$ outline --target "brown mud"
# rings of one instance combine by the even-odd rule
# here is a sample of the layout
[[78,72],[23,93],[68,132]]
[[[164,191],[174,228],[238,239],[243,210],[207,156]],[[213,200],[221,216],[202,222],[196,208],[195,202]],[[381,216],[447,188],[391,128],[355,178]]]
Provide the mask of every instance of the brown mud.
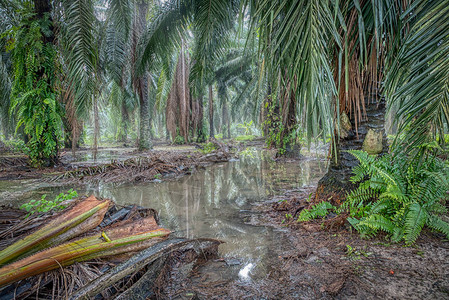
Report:
[[[443,239],[441,235],[425,230],[414,246],[406,247],[402,244],[390,244],[384,236],[368,240],[361,239],[348,225],[344,218],[335,216],[324,220],[300,224],[295,221],[301,209],[309,206],[308,199],[313,199],[314,187],[299,191],[292,191],[255,207],[249,220],[251,224],[258,226],[273,226],[279,229],[286,229],[287,239],[280,239],[281,246],[273,248],[273,255],[266,277],[236,280],[228,273],[229,263],[223,260],[216,260],[194,268],[192,273],[181,281],[172,283],[176,288],[166,288],[166,298],[179,299],[449,299],[449,241]],[[179,291],[175,294],[169,293],[170,289]]]

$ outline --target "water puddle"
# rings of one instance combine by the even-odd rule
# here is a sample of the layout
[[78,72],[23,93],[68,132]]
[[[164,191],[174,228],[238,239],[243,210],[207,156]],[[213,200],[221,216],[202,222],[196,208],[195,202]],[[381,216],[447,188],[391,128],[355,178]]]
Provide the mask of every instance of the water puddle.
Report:
[[[159,213],[162,226],[173,231],[174,235],[192,238],[199,237],[217,238],[226,242],[219,247],[220,254],[226,261],[233,275],[243,281],[265,276],[269,272],[272,256],[283,246],[283,241],[286,237],[282,230],[248,224],[252,216],[251,206],[268,198],[282,193],[287,190],[297,189],[316,184],[326,170],[325,162],[317,160],[307,160],[287,162],[274,162],[263,152],[254,151],[238,160],[211,166],[175,180],[137,184],[107,185],[97,185],[74,187],[81,194],[93,194],[114,200],[119,204],[135,204],[156,209]],[[21,199],[38,198],[39,194],[47,193],[49,198],[72,187],[52,187],[46,186]]]

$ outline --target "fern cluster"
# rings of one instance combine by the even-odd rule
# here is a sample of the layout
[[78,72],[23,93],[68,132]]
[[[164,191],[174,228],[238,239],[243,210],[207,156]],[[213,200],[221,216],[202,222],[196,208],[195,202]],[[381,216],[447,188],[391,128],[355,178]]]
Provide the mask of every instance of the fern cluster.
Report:
[[446,163],[437,157],[428,146],[424,145],[418,150],[420,154],[411,158],[401,150],[382,156],[373,156],[361,151],[354,150],[348,151],[358,159],[360,164],[353,169],[354,175],[351,180],[355,183],[360,183],[358,188],[350,193],[340,209],[349,211],[350,216],[348,220],[355,229],[364,236],[373,236],[380,231],[388,233],[394,242],[403,240],[408,244],[415,242],[425,225],[444,234],[449,238],[449,224],[441,218],[447,211],[445,204],[447,197],[446,193],[449,189],[449,169]]
[[38,19],[31,15],[23,20],[21,26],[14,29],[12,42],[9,47],[12,53],[14,72],[14,78],[11,97],[12,101],[10,111],[16,114],[17,120],[16,130],[23,126],[24,132],[29,138],[27,145],[27,152],[33,164],[38,166],[42,164],[45,159],[57,157],[58,141],[61,137],[62,131],[61,109],[57,97],[56,87],[57,73],[56,65],[57,52],[52,42],[48,42],[44,39],[52,35],[50,17]]
[[335,209],[335,206],[328,202],[324,201],[312,206],[310,209],[306,209],[302,210],[299,216],[297,221],[300,222],[308,221],[314,219],[328,215],[329,211]]

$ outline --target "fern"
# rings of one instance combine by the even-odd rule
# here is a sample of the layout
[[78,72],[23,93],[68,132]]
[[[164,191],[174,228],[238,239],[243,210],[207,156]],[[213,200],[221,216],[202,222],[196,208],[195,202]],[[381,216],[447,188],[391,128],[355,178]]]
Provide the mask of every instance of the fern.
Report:
[[14,41],[11,47],[14,75],[14,79],[12,87],[10,112],[16,115],[17,121],[16,131],[22,126],[24,132],[29,138],[25,151],[34,165],[39,166],[46,161],[56,159],[62,132],[62,122],[61,118],[62,110],[57,100],[57,78],[56,49],[52,42],[46,40],[52,33],[50,28],[51,24],[48,15],[38,20],[33,17],[23,19],[22,23],[14,30]]
[[351,181],[359,183],[359,187],[348,194],[347,199],[338,210],[339,212],[348,211],[350,216],[347,221],[362,235],[368,237],[376,235],[380,230],[390,235],[391,240],[397,242],[402,240],[409,244],[414,243],[425,226],[442,233],[449,237],[449,224],[441,219],[441,215],[448,212],[445,204],[449,187],[448,165],[435,155],[435,151],[429,151],[429,147],[420,147],[420,159],[411,159],[402,150],[381,157],[369,155],[362,151],[351,150],[347,151],[359,160],[360,164],[353,169],[354,175]]
[[310,209],[304,209],[300,214],[298,218],[298,222],[302,222],[307,221],[328,215],[329,211],[330,210],[335,209],[335,206],[328,202],[324,201],[312,206]]
[[427,225],[431,228],[444,234],[445,236],[446,234],[446,238],[449,239],[449,224],[441,219],[433,215],[430,215],[427,221]]
[[412,243],[416,240],[425,224],[428,218],[428,214],[424,207],[423,207],[418,203],[412,203],[409,208],[406,218],[405,227],[405,234],[404,238],[407,243]]
[[376,232],[376,231],[381,230],[391,234],[392,233],[393,233],[395,229],[395,225],[393,222],[382,215],[378,214],[372,214],[370,215],[359,222],[358,226],[362,225],[370,228]]

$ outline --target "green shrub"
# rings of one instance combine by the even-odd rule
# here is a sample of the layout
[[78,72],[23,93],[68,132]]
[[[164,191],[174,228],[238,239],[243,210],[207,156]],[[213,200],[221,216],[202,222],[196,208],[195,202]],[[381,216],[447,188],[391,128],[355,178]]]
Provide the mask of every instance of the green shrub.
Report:
[[236,137],[235,136],[235,140],[241,142],[247,141],[251,141],[255,139],[257,137],[253,135],[241,135]]
[[252,120],[249,122],[243,122],[242,124],[238,124],[237,127],[240,128],[244,129],[245,130],[244,134],[247,135],[251,135],[252,133],[252,128],[254,125]]
[[204,145],[203,149],[198,150],[203,154],[208,154],[217,149],[215,144],[211,142],[205,144]]
[[20,206],[21,209],[25,210],[29,213],[27,216],[37,213],[47,212],[54,209],[56,210],[60,210],[65,208],[65,206],[60,204],[63,202],[78,197],[77,192],[71,189],[65,193],[61,193],[53,200],[46,200],[46,194],[42,195],[40,200],[31,200],[27,203]]
[[183,136],[177,135],[173,142],[175,144],[180,145],[185,144],[185,140]]
[[449,169],[447,164],[437,157],[432,143],[420,147],[416,156],[410,157],[403,152],[398,152],[381,156],[368,155],[366,152],[353,150],[349,152],[359,160],[360,164],[353,169],[354,175],[351,179],[353,183],[360,183],[358,188],[351,192],[341,207],[339,211],[348,211],[350,215],[347,221],[363,236],[370,237],[376,235],[380,230],[388,233],[392,241],[397,242],[403,240],[408,244],[414,243],[425,226],[442,233],[449,238],[449,224],[440,217],[448,211],[445,205],[447,197],[446,193],[449,189]]
[[28,150],[26,145],[24,141],[22,140],[10,140],[5,142],[5,146],[11,150],[12,151],[16,152],[20,152],[27,153]]
[[310,209],[306,209],[302,210],[298,218],[298,222],[302,222],[307,221],[318,218],[319,217],[323,217],[329,214],[329,210],[331,210],[335,209],[335,205],[334,207],[331,203],[324,201],[312,206]]
[[254,147],[248,147],[244,150],[239,152],[239,155],[242,157],[246,157],[253,158],[255,157],[254,153],[256,152],[256,148]]

